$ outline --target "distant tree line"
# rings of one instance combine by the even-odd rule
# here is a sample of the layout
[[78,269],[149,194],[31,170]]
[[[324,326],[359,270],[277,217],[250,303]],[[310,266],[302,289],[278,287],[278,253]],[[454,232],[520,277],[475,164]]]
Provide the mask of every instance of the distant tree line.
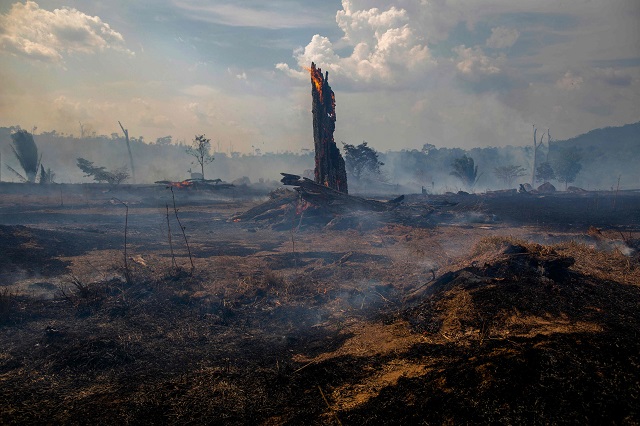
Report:
[[[640,131],[640,123],[617,128],[598,129],[567,141],[550,141],[547,131],[541,144],[536,141],[538,160],[534,169],[532,145],[476,148],[469,149],[437,147],[432,143],[425,143],[422,148],[380,152],[373,149],[370,143],[354,144],[346,143],[342,148],[347,164],[350,180],[359,180],[366,185],[376,182],[405,185],[418,190],[422,186],[437,192],[462,189],[480,191],[488,189],[517,188],[518,184],[531,181],[532,173],[536,185],[546,182],[557,182],[565,188],[573,184],[589,189],[610,188],[621,174],[621,186],[637,188],[640,181],[640,152],[637,148],[637,135]],[[93,163],[94,168],[104,167],[105,172],[115,172],[126,161],[128,153],[122,133],[113,133],[110,137],[85,131],[83,140],[54,131],[35,134],[15,127],[0,127],[0,145],[3,181],[8,176],[26,182],[44,183],[56,181],[81,182],[86,173],[77,167],[77,159],[82,158]],[[165,179],[182,181],[187,175],[191,160],[209,178],[220,178],[227,181],[246,176],[256,181],[261,177],[278,181],[280,171],[300,173],[313,167],[313,155],[311,151],[275,153],[266,151],[262,155],[225,152],[213,151],[210,142],[208,155],[216,157],[213,164],[200,165],[196,157],[191,157],[185,151],[191,146],[167,134],[148,144],[143,137],[130,137],[131,149],[141,181],[148,182]]]

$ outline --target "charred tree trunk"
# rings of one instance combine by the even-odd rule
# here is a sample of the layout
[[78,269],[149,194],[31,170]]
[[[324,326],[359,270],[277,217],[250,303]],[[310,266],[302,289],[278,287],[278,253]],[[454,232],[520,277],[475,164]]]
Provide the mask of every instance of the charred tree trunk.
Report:
[[533,124],[533,131],[534,129],[533,136],[533,163],[531,180],[531,184],[532,188],[535,188],[535,181],[537,166],[537,141],[536,136],[537,130]]
[[333,134],[335,129],[335,100],[334,93],[328,83],[328,72],[323,76],[320,68],[316,68],[315,63],[312,62],[310,71],[312,86],[312,105],[315,158],[315,182],[343,193],[348,193],[347,178],[344,160],[334,140]]
[[136,183],[135,172],[133,158],[130,146],[129,136],[128,133],[128,129],[125,129],[119,120],[118,122],[123,132],[124,133],[129,155],[131,168],[132,176],[132,180],[134,184]]

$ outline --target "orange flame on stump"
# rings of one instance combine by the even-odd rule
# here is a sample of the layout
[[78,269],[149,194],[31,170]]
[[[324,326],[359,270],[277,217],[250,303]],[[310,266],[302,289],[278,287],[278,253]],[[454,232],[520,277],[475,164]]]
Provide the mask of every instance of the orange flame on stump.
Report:
[[323,102],[323,87],[325,79],[323,77],[322,72],[320,68],[316,68],[313,62],[311,68],[307,67],[302,67],[310,73],[312,83],[317,91],[319,95],[320,101]]

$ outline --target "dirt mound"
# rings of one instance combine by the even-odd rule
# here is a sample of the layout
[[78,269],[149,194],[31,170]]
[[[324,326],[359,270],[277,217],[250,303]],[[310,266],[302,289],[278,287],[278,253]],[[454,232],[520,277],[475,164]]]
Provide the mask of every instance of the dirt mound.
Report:
[[640,300],[640,292],[638,287],[603,281],[597,277],[586,275],[570,268],[577,262],[574,258],[551,247],[498,239],[483,241],[476,250],[477,254],[470,262],[469,266],[444,274],[426,290],[428,297],[417,306],[407,311],[406,318],[421,332],[439,333],[453,339],[476,340],[513,335],[530,336],[540,333],[547,334],[559,332],[599,332],[606,328],[619,327],[621,321],[632,327],[640,328],[640,320],[635,308]]
[[636,338],[640,325],[640,287],[601,278],[599,272],[585,267],[583,258],[590,254],[570,246],[551,247],[495,238],[482,242],[467,265],[444,274],[427,289],[418,303],[400,315],[413,329],[424,336],[424,343],[414,345],[404,358],[428,367],[428,371],[417,377],[405,377],[381,391],[377,397],[349,412],[346,418],[353,423],[372,423],[375,418],[396,419],[391,424],[407,424],[419,421],[429,423],[562,423],[579,419],[587,423],[634,424],[640,404],[637,393],[632,391],[640,378],[640,345]]

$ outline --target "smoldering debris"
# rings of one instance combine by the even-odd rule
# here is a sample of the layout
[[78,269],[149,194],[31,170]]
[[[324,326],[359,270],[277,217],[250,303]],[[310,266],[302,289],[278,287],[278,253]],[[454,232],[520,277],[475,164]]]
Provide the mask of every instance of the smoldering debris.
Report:
[[233,189],[236,186],[220,179],[187,179],[182,181],[171,181],[165,180],[159,181],[155,181],[155,184],[166,185],[164,186],[180,189],[207,190],[214,191]]
[[454,202],[449,196],[443,198],[415,196],[407,197],[403,195],[387,201],[364,198],[345,194],[296,175],[283,173],[282,183],[294,187],[294,191],[286,190],[271,193],[269,200],[241,214],[233,216],[230,220],[235,222],[248,221],[279,229],[290,227],[303,226],[319,226],[328,229],[343,230],[347,229],[370,230],[393,224],[400,224],[421,227],[431,227],[444,223],[492,223],[497,221],[496,216],[486,213],[481,203],[474,197],[466,198],[456,197]]

